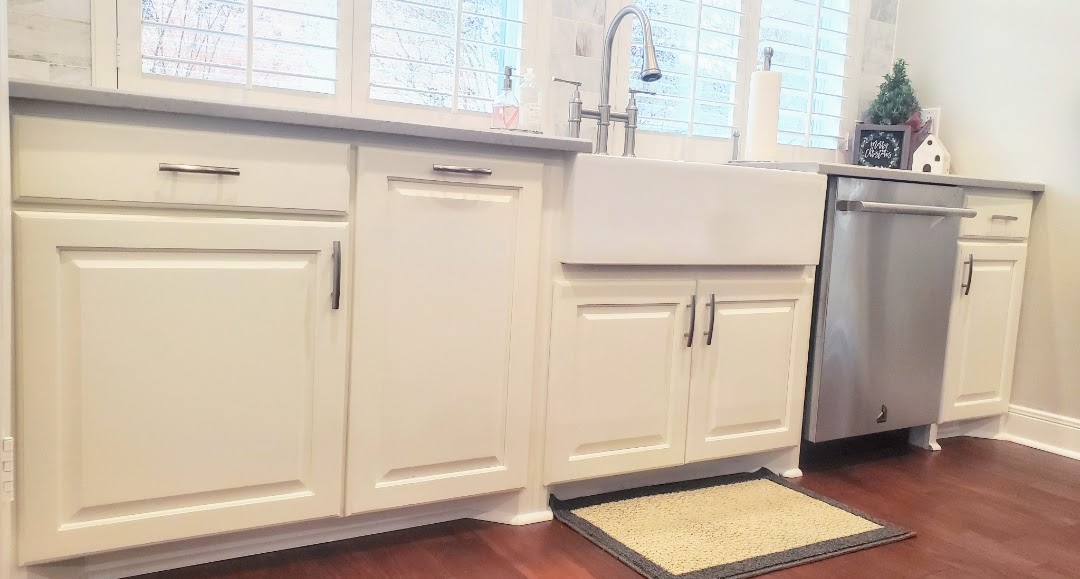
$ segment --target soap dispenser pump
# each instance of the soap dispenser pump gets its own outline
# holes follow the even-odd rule
[[[513,92],[513,67],[507,65],[504,70],[504,77],[502,83],[502,88],[494,102],[492,112],[492,128],[499,129],[517,129],[519,121],[519,103]]]

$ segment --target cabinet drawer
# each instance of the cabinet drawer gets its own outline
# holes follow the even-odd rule
[[[966,189],[966,207],[977,210],[978,214],[975,218],[962,220],[961,237],[998,238],[1007,238],[1024,239],[1028,237],[1033,204],[1032,196],[1026,193],[980,189]]]
[[[350,181],[347,144],[250,135],[27,116],[13,118],[14,192],[16,200],[84,200],[94,202],[180,205],[327,212],[347,212],[349,199]],[[184,172],[180,166],[169,170],[161,164],[199,166],[230,169],[229,174],[207,174]]]

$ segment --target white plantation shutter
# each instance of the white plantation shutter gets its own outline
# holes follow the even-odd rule
[[[728,138],[744,117],[748,98],[748,79],[758,63],[751,55],[760,55],[766,46],[774,48],[774,69],[783,72],[779,140],[780,144],[835,149],[839,143],[843,107],[849,33],[851,0],[634,0],[650,16],[663,79],[652,84],[637,80],[643,53],[641,27],[635,23],[631,47],[629,76],[631,88],[657,92],[656,96],[641,95],[638,99],[641,130],[698,136]]]
[[[505,65],[514,67],[515,75],[519,74],[523,55],[524,21],[522,0],[373,0],[371,10],[369,93],[371,99],[416,104],[458,110],[489,112],[501,86],[501,75]]]
[[[739,60],[744,23],[743,0],[635,0],[637,4],[650,16],[658,60],[663,76],[658,82],[648,83],[638,80],[644,50],[641,28],[635,18],[630,61],[631,88],[657,92],[656,96],[642,95],[638,97],[640,127],[645,130],[700,136],[729,137],[736,124],[735,116],[737,88],[741,64]]]
[[[337,89],[338,49],[338,0],[141,0],[141,71],[145,74],[213,81],[251,87],[268,87],[334,95]]]
[[[841,128],[850,21],[851,0],[761,0],[761,21],[759,31],[758,55],[766,46],[774,49],[773,69],[783,72],[781,97],[780,130],[778,141],[782,144],[834,149],[838,147]]]

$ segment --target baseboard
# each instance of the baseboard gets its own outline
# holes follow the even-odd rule
[[[1055,414],[1023,406],[1011,405],[1005,420],[1004,432],[999,438],[1080,461],[1080,419]]]

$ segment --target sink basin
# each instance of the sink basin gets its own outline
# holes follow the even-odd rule
[[[676,265],[815,265],[819,260],[827,177],[816,174],[736,166],[595,155],[577,155],[567,174],[567,192],[562,213],[560,261],[569,264]]]

